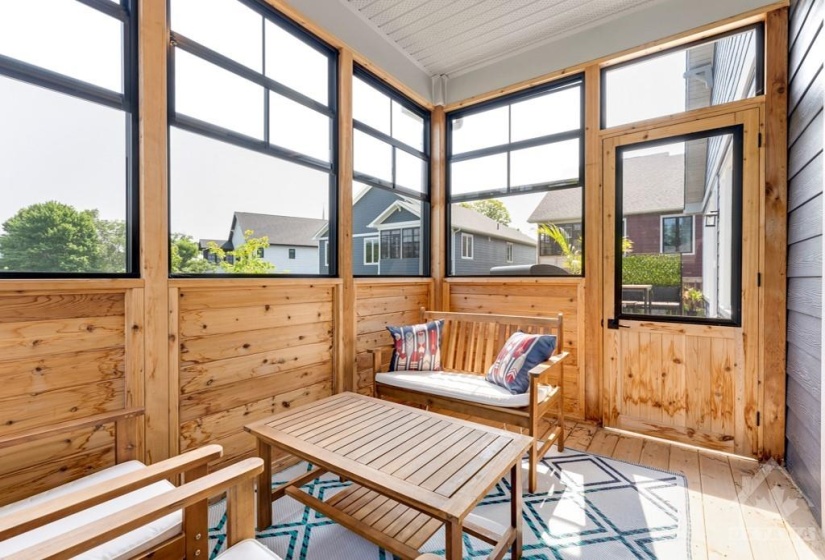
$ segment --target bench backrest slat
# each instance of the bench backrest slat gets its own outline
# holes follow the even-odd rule
[[[557,337],[555,354],[564,351],[562,314],[552,317],[535,317],[451,312],[431,311],[421,308],[422,322],[444,319],[444,325],[442,343],[442,367],[447,370],[456,370],[484,374],[492,364],[501,348],[512,334],[519,330],[532,334],[551,334]]]

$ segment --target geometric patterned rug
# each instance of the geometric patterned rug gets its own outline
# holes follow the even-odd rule
[[[687,489],[684,476],[617,460],[571,450],[559,453],[553,448],[539,467],[539,489],[534,495],[524,491],[523,522],[524,559],[659,559],[678,560],[690,558],[690,534]],[[273,504],[273,525],[257,534],[258,540],[286,560],[390,560],[393,555],[343,528],[324,516],[288,497],[284,497]],[[495,527],[497,520],[506,525],[509,519],[509,482],[503,478],[472,513]],[[225,547],[225,503],[220,501],[209,508],[211,560]],[[341,483],[336,476],[328,473],[303,487],[313,495],[322,500],[346,487],[349,483]],[[464,534],[464,559],[486,557],[492,549],[490,545]],[[305,461],[273,476],[273,488],[310,469]],[[420,550],[444,555],[444,534],[440,530]]]

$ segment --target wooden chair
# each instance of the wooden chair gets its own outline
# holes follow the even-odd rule
[[[445,371],[428,375],[382,373],[386,348],[373,349],[376,396],[419,405],[453,411],[525,429],[534,441],[529,453],[530,468],[528,486],[531,493],[536,491],[538,461],[555,442],[561,452],[564,447],[564,379],[563,362],[569,355],[564,350],[562,313],[552,317],[537,317],[428,311],[421,307],[421,322],[443,319],[444,325],[441,349],[441,363]],[[556,348],[550,359],[530,370],[530,387],[527,395],[516,396],[511,403],[505,395],[499,403],[478,402],[469,390],[470,382],[475,390],[482,382],[475,377],[485,375],[510,335],[519,330],[528,333],[556,335]],[[556,409],[557,423],[541,431],[540,426],[546,414]],[[445,385],[459,386],[467,381],[468,391],[443,390]]]
[[[75,528],[56,537],[3,557],[8,560],[55,559],[71,558],[179,510],[190,511],[208,503],[210,497],[227,492],[227,543],[229,548],[217,558],[224,560],[281,560],[278,556],[255,541],[254,486],[257,475],[263,471],[263,461],[259,458],[250,458],[194,480],[106,517]],[[22,527],[37,527],[48,523],[56,517],[88,506],[147,483],[172,472],[159,463],[134,476],[130,475],[106,482],[27,511],[23,518]],[[174,551],[167,549],[142,553],[139,558],[208,558],[208,525],[204,523],[193,537],[202,544],[192,555],[180,548]],[[8,519],[2,527],[8,532]]]

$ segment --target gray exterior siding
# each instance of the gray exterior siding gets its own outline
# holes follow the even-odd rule
[[[468,275],[489,275],[491,267],[498,266],[525,264],[532,264],[536,262],[536,247],[517,243],[513,243],[513,262],[506,262],[506,250],[507,241],[489,237],[483,234],[473,234],[473,259],[465,259],[461,257],[461,231],[452,234],[451,257],[455,267],[453,274],[457,276]]]
[[[815,516],[822,524],[821,509],[820,450],[822,351],[822,263],[823,137],[823,0],[791,0],[790,20],[788,151],[789,188],[788,197],[788,317],[786,460],[788,470],[810,502]]]

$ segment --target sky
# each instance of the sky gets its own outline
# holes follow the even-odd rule
[[[106,219],[122,218],[125,213],[125,151],[126,123],[122,113],[0,76],[0,166],[0,224],[28,204],[55,199],[82,209],[97,208]],[[329,216],[328,176],[324,173],[172,128],[170,132],[171,230],[201,238],[226,238],[234,210],[320,218]],[[0,53],[64,73],[118,92],[121,88],[120,23],[84,5],[68,0],[0,1]],[[267,21],[265,52],[261,40],[262,17],[233,0],[172,0],[172,28],[179,32],[276,79],[326,104],[326,58]],[[264,129],[264,89],[178,50],[176,92],[179,111],[263,140]],[[684,110],[684,54],[674,54],[608,73],[607,113],[612,125]],[[328,117],[271,93],[271,138],[285,147],[329,160]],[[577,127],[579,100],[575,89],[546,98],[513,105],[511,129],[514,141]],[[354,117],[419,148],[421,125],[414,116],[356,79]],[[578,166],[576,141],[513,153],[513,184],[574,177]],[[499,113],[467,118],[455,138],[457,151],[497,144],[507,132],[506,114]],[[485,167],[480,162],[455,170],[454,192],[470,192],[506,179],[506,169],[494,156]],[[356,133],[356,170],[386,175],[392,152]],[[513,217],[513,225],[528,234],[535,229],[525,221],[543,194],[503,198]],[[422,189],[424,169],[413,156],[399,157],[399,183],[413,189]]]

